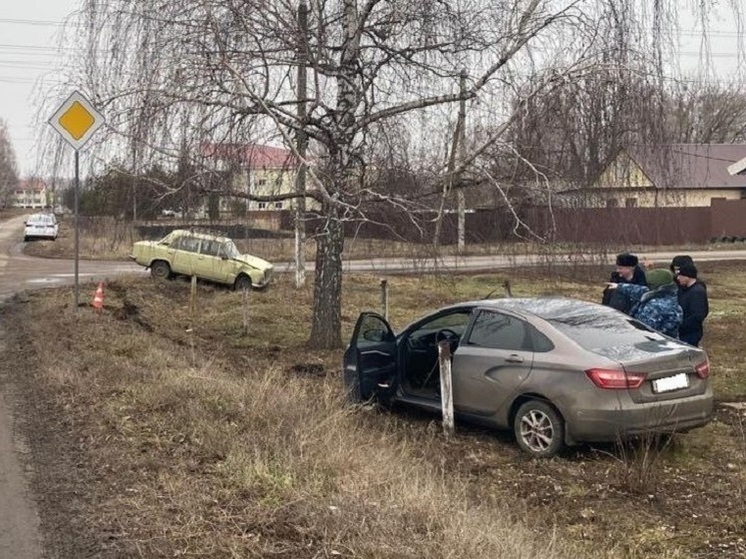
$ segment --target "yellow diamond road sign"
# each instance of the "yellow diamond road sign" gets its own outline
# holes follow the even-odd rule
[[[60,107],[49,121],[53,128],[76,150],[80,149],[105,122],[104,118],[80,92],[74,92]]]

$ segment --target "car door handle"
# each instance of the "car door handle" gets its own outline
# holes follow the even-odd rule
[[[521,356],[516,354],[512,354],[504,360],[508,363],[523,363],[525,359]]]
[[[361,355],[365,356],[368,355],[379,355],[385,357],[391,357],[390,353],[378,350],[370,350],[368,351],[363,351],[362,350]]]

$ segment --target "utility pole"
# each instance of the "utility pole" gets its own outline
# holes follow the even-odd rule
[[[132,199],[133,203],[132,210],[132,219],[133,227],[137,222],[137,195],[138,179],[137,156],[137,150],[136,146],[137,138],[134,139],[132,146],[132,167],[133,171],[132,180]]]
[[[296,287],[299,288],[305,285],[305,243],[306,233],[305,229],[306,191],[306,156],[308,144],[308,138],[304,128],[307,117],[307,109],[306,100],[307,96],[308,30],[308,8],[305,2],[301,2],[298,8],[298,22],[300,30],[298,53],[298,64],[297,77],[298,81],[297,98],[297,116],[300,127],[297,133],[296,148],[299,161],[296,177],[296,191],[298,195],[295,199],[295,245]]]
[[[459,105],[458,121],[457,125],[458,165],[462,165],[465,159],[466,150],[465,145],[466,93],[466,80],[467,74],[465,68],[460,75],[460,93],[461,97]],[[465,195],[462,182],[461,177],[463,171],[460,171],[456,180],[456,185],[458,220],[458,251],[461,252],[465,249]]]

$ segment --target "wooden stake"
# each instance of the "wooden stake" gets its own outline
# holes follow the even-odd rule
[[[443,427],[445,435],[449,436],[453,434],[455,430],[454,417],[452,387],[452,381],[451,358],[450,346],[448,341],[442,341],[438,343],[441,397],[443,418]]]

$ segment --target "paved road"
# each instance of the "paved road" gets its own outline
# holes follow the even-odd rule
[[[603,264],[614,265],[615,254],[601,259],[595,256],[581,256],[570,254],[553,256],[532,254],[518,254],[516,255],[444,256],[436,259],[404,257],[396,258],[379,258],[344,261],[343,266],[346,271],[383,273],[388,272],[431,272],[437,270],[444,271],[487,271],[522,266],[540,265],[548,263],[577,265],[592,264]],[[695,262],[733,260],[746,260],[746,246],[740,249],[712,251],[658,251],[639,253],[640,257],[654,262],[658,265],[667,267],[674,256],[683,252],[692,256]],[[292,262],[275,263],[277,271],[290,273],[295,268]],[[314,269],[314,262],[308,262],[307,269],[311,271]]]
[[[0,226],[0,302],[20,291],[49,287],[57,287],[74,283],[74,261],[30,257],[23,254],[22,232],[23,216],[3,222]],[[145,275],[145,269],[130,262],[122,262],[79,260],[79,282],[97,281],[127,273]]]

